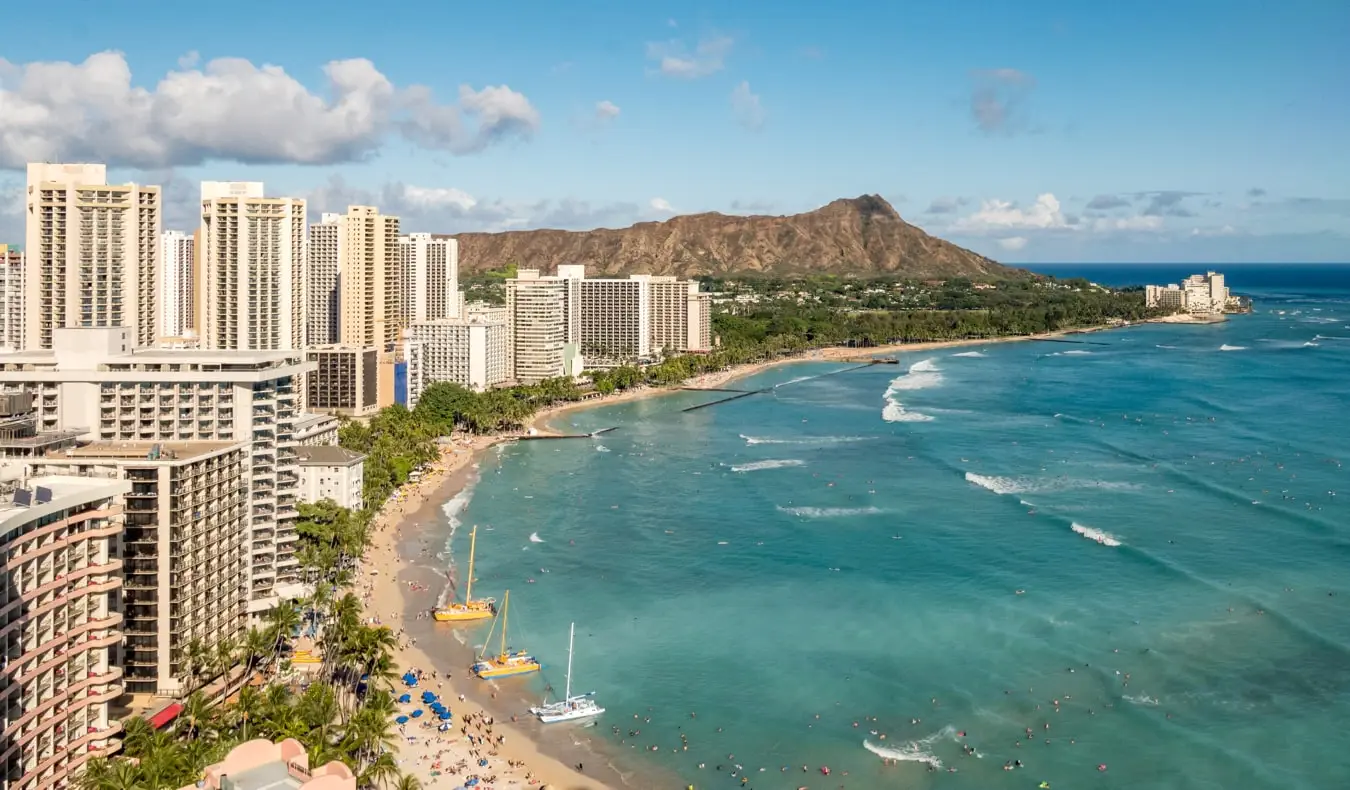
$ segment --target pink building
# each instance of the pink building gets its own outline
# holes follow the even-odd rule
[[[264,739],[257,739],[235,746],[222,762],[206,767],[201,783],[186,786],[180,790],[195,790],[202,787],[211,790],[356,790],[357,784],[353,773],[344,763],[333,761],[313,770],[309,769],[307,753],[303,745],[294,739],[287,739],[279,743],[273,743]]]

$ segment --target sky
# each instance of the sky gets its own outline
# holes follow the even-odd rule
[[[311,216],[363,203],[400,216],[406,232],[615,227],[687,213],[789,214],[812,210],[836,198],[878,193],[919,228],[1005,262],[1350,261],[1350,3],[1345,0],[1137,0],[1127,3],[982,0],[978,2],[743,0],[716,3],[591,0],[472,3],[453,0],[186,3],[144,0],[49,0],[0,6],[0,113],[0,241],[22,242],[23,169],[28,161],[105,161],[111,180],[163,185],[167,230],[195,228],[200,180],[264,180],[269,196],[308,197]]]

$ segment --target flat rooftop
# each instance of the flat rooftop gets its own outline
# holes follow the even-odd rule
[[[291,775],[286,763],[282,760],[257,766],[245,771],[234,773],[228,776],[229,787],[233,790],[298,790],[303,784],[302,780]]]
[[[93,499],[117,496],[130,490],[132,485],[128,481],[65,475],[40,475],[13,482],[18,484],[15,488],[28,491],[34,497],[30,505],[14,505],[14,494],[8,491],[0,496],[0,532],[30,519],[46,511],[54,511]],[[51,500],[43,502],[36,502],[36,492],[40,487],[51,492]]]
[[[190,460],[248,443],[241,441],[170,441],[166,442],[134,441],[123,442],[111,441],[100,441],[77,447],[49,452],[45,457],[52,460],[70,459],[75,460],[141,460],[153,462],[170,462]]]
[[[362,460],[367,456],[335,445],[320,445],[318,446],[303,446],[295,448],[299,465],[348,465]]]

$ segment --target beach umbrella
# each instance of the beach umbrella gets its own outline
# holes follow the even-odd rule
[[[411,712],[411,716],[414,718],[418,718],[423,715],[423,710],[419,708]]]
[[[409,720],[407,716],[400,716],[395,719],[398,724],[406,724]]]
[[[405,693],[398,698],[398,703],[406,704],[411,702],[411,695]]]
[[[449,720],[453,717],[449,711],[444,711],[439,713],[440,720],[445,721]]]

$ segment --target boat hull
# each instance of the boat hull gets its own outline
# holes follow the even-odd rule
[[[495,615],[491,609],[436,609],[433,613],[433,619],[439,622],[463,622],[490,619]]]
[[[581,720],[595,717],[604,713],[605,709],[598,706],[580,706],[572,709],[556,710],[550,710],[547,706],[531,709],[541,723],[548,724]]]
[[[471,672],[480,679],[490,679],[515,676],[540,671],[541,665],[536,662],[504,666],[476,664],[471,668]]]

